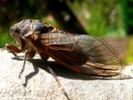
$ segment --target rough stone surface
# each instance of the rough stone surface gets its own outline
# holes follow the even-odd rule
[[[47,70],[43,64],[43,61],[37,57],[33,59],[29,60],[27,60],[25,69],[21,76],[19,80],[18,76],[21,70],[23,63],[23,59],[20,59],[24,57],[22,57],[19,59],[13,59],[14,56],[10,53],[9,53],[5,50],[0,50],[0,100],[67,100],[67,99],[63,94],[61,90],[58,86],[57,83],[53,77]],[[133,79],[128,79],[114,78],[98,78],[87,75],[85,75],[79,74],[70,70],[51,60],[50,59],[50,64],[53,69],[57,75],[57,76],[67,92],[67,93],[71,100],[133,100]],[[132,76],[133,76],[133,65],[131,65],[126,67],[124,71],[121,72],[123,73]]]

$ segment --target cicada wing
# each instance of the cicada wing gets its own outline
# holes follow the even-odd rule
[[[120,59],[121,61],[120,55],[111,45],[104,41],[104,40],[89,36],[82,36],[81,38],[81,35],[78,39],[78,43],[83,51],[87,56],[88,57],[90,62],[95,63],[99,63],[109,65],[113,65],[117,64],[116,65],[120,64]]]
[[[122,67],[119,53],[111,46],[108,43],[101,39],[96,38],[91,36],[85,35],[73,35],[66,33],[49,33],[45,34],[41,35],[43,36],[39,36],[40,38],[41,43],[49,48],[49,51],[46,53],[49,53],[49,55],[62,64],[63,64],[68,67],[74,69],[79,68],[82,73],[97,75],[109,75],[118,73],[118,71],[120,71]],[[72,62],[71,64],[69,63]],[[82,56],[79,56],[80,55]],[[80,62],[82,63],[79,63]]]
[[[112,76],[119,75],[121,70],[121,66],[117,65],[110,65],[102,66],[98,68],[96,64],[95,66],[93,62],[92,64],[86,64],[78,66],[77,66],[81,71],[82,73],[91,75],[102,76]],[[106,66],[107,68],[107,69],[105,68]],[[120,69],[117,68],[120,67]],[[108,69],[109,67],[111,69]]]
[[[88,57],[88,62],[87,60],[86,64],[83,65],[79,68],[81,69],[83,73],[96,75],[109,76],[118,74],[122,69],[123,67],[121,62],[121,58],[119,53],[109,44],[105,41],[101,39],[95,38],[96,37],[82,35],[78,37],[78,43],[87,57]]]

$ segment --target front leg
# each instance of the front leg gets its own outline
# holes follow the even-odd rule
[[[7,44],[6,42],[5,46],[8,50],[14,52],[15,53],[19,53],[23,51],[18,48],[10,44]]]
[[[5,47],[16,57],[14,58],[18,58],[19,57],[15,54],[18,53],[22,52],[23,51],[18,48],[19,47],[12,46],[14,45],[8,44],[6,42]]]
[[[25,50],[24,59],[23,58],[24,61],[23,66],[19,75],[19,79],[21,76],[21,75],[23,72],[25,68],[26,59],[27,57],[31,59],[32,58],[34,57],[35,53],[34,49],[30,47],[27,49],[29,50]],[[19,58],[16,54],[16,53],[20,53],[24,50],[21,50],[18,48],[10,44],[6,44],[5,47],[12,53],[14,53],[12,54],[16,57],[14,58]]]

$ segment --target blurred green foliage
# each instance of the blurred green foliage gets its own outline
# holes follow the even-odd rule
[[[120,3],[119,4],[118,0],[109,0],[111,1],[103,0],[82,0],[78,2],[76,2],[73,4],[69,3],[71,8],[72,8],[75,13],[83,25],[84,25],[86,30],[90,32],[91,35],[98,36],[110,36],[114,37],[118,36],[120,37],[124,37],[126,36],[126,32],[123,26],[122,18],[123,12],[122,14]],[[83,1],[85,2],[80,2]]]
[[[125,28],[127,33],[129,34],[133,34],[133,0],[119,0],[119,5],[120,3],[121,10],[123,14],[122,15],[122,19],[124,24],[124,28]]]

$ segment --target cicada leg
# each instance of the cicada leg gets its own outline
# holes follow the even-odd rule
[[[64,94],[68,100],[70,100],[69,95],[68,97],[67,93],[65,89],[57,77],[54,71],[53,70],[48,64],[46,60],[44,60],[44,63],[48,70],[52,75],[55,79],[58,85],[61,89]]]
[[[44,61],[44,65],[52,75],[55,79],[58,85],[61,89],[64,94],[67,98],[69,100],[71,99],[69,98],[65,89],[57,77],[55,73],[51,67],[49,65],[47,61],[47,59],[50,57],[48,55],[43,53],[39,53],[41,57]]]
[[[24,57],[24,59],[22,60],[24,60],[22,69],[21,70],[19,76],[20,79],[21,75],[23,72],[25,68],[25,65],[27,56],[27,52],[25,52]]]
[[[23,72],[25,68],[26,59],[27,57],[31,59],[32,58],[34,57],[35,53],[34,48],[33,50],[30,46],[28,50],[25,50],[24,58],[23,61],[24,59],[23,66],[19,75],[19,79],[21,76],[21,75]]]
[[[18,48],[10,44],[5,44],[5,46],[15,57],[16,58],[20,58],[15,54],[18,53],[22,52],[23,51]]]

